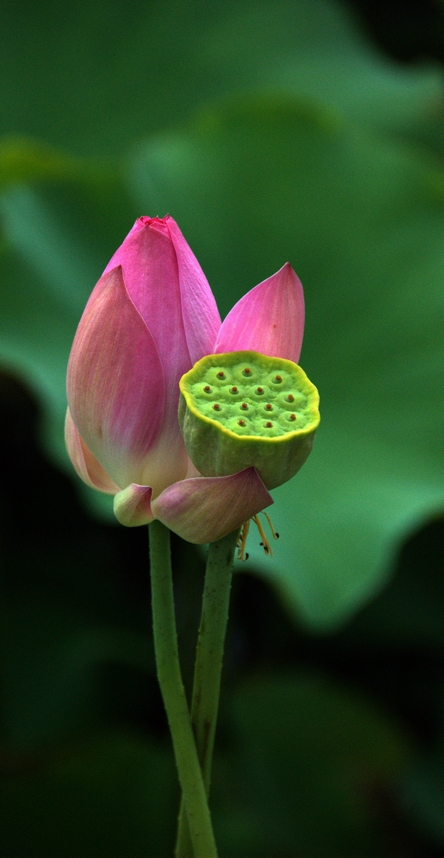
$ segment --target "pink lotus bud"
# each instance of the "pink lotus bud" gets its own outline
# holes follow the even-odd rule
[[[283,359],[285,370],[305,379],[305,374],[295,364],[300,355],[304,325],[303,287],[289,263],[242,297],[221,325],[214,297],[199,264],[172,218],[139,218],[93,290],[77,330],[68,365],[67,391],[69,405],[65,429],[67,449],[74,467],[86,484],[114,496],[114,509],[117,519],[126,526],[138,526],[157,518],[188,541],[201,543],[216,540],[235,529],[274,501],[266,489],[280,484],[295,473],[308,455],[319,416],[317,410],[317,392],[307,379],[306,387],[314,401],[312,415],[302,393],[293,391],[289,380],[275,370],[276,359]],[[180,378],[182,386],[207,361],[212,383],[203,382],[190,392],[194,422],[186,419],[183,402],[180,411],[186,442],[180,432],[178,413]],[[234,419],[236,433],[213,417],[223,417],[222,397],[226,400],[228,420]],[[240,359],[240,379],[231,365]],[[235,374],[226,391],[227,372]],[[251,387],[253,371],[259,373],[257,382]],[[291,443],[291,455],[286,455],[286,442]]]
[[[173,219],[168,216],[162,218],[140,217],[114,256],[90,296],[75,337],[68,365],[67,390],[69,409],[66,431],[68,450],[77,471],[87,483],[101,490],[113,492],[132,483],[151,486],[154,498],[166,487],[186,476],[189,463],[177,418],[180,378],[202,356],[212,351],[220,325],[220,318],[212,292],[198,262]]]

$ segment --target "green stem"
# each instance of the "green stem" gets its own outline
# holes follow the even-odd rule
[[[219,702],[221,676],[232,576],[232,568],[238,533],[237,531],[210,545],[205,580],[201,621],[196,656],[191,717],[202,774],[207,796],[210,788],[212,758]],[[194,854],[183,800],[179,817],[179,823],[176,847],[176,858],[193,858]]]
[[[198,757],[179,665],[170,555],[169,530],[156,519],[149,525],[150,533],[150,559],[154,640],[158,678],[169,723],[182,793],[186,811],[195,858],[217,858],[217,852],[203,779]]]

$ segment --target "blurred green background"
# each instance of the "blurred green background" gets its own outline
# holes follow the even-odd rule
[[[112,254],[139,215],[173,215],[204,268],[224,316],[239,297],[290,260],[304,284],[308,317],[301,364],[321,392],[322,421],[312,456],[294,480],[274,492],[272,520],[281,537],[272,558],[264,558],[254,533],[249,540],[250,558],[235,575],[211,805],[221,857],[355,856],[434,857],[444,852],[444,751],[443,412],[444,130],[443,119],[444,5],[437,0],[407,3],[321,0],[172,0],[167,4],[118,0],[62,3],[3,0],[0,8],[1,126],[0,149],[0,565],[1,668],[0,855],[15,858],[126,858],[172,854],[178,800],[175,770],[152,658],[146,529],[128,531],[113,524],[109,500],[84,488],[74,476],[63,447],[64,379],[70,345],[86,299]],[[174,539],[177,610],[184,676],[190,682],[203,573],[204,552]]]

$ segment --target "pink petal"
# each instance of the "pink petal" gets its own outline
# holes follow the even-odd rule
[[[207,280],[198,261],[194,255],[173,218],[167,217],[166,222],[176,253],[179,275],[183,322],[191,365],[205,355],[212,352],[221,323],[220,316],[215,299]]]
[[[83,440],[92,453],[116,483],[125,486],[132,482],[139,482],[141,465],[146,465],[146,458],[158,439],[164,418],[165,402],[165,385],[162,367],[154,341],[143,320],[128,295],[120,268],[115,268],[100,279],[88,302],[78,328],[69,360],[67,382],[68,401],[73,420]],[[169,469],[174,480],[183,474],[176,474],[174,460]]]
[[[232,309],[222,324],[216,342],[214,353],[250,350],[271,356],[285,358],[297,363],[299,359],[302,344],[304,328],[304,301],[302,284],[290,264],[286,263],[280,270],[247,293]]]
[[[235,474],[223,477],[193,478],[178,482],[166,489],[152,504],[152,513],[173,531],[189,542],[200,544],[216,541],[236,529],[264,508],[272,504],[273,500],[254,468],[249,468]]]
[[[110,494],[115,494],[120,491],[119,486],[117,486],[90,451],[83,441],[72,419],[71,413],[68,408],[65,423],[65,443],[72,463],[77,473],[84,482],[92,488]]]
[[[132,484],[126,488],[115,496],[114,501],[114,513],[119,522],[124,526],[131,527],[143,525],[152,521],[154,517],[152,513],[150,502],[152,495],[152,489],[147,486]]]
[[[166,391],[165,420],[167,425],[177,424],[178,388],[179,379],[200,357],[212,352],[220,322],[216,304],[209,285],[198,262],[173,219],[167,216],[163,218],[139,218],[121,246],[113,256],[105,272],[118,265],[122,266],[125,283],[130,297],[151,333],[157,348],[164,371]]]
[[[177,425],[178,383],[180,378],[192,365],[188,351],[183,323],[177,261],[174,246],[164,219],[140,217],[104,271],[121,264],[126,287],[131,300],[142,318],[154,341],[163,370],[165,385],[165,409],[164,420],[167,427],[171,428],[173,424]]]

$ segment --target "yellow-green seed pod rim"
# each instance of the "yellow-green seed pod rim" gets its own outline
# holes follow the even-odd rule
[[[299,366],[285,359],[271,357],[250,351],[205,355],[180,381],[179,421],[188,454],[196,467],[203,476],[222,476],[235,473],[247,467],[255,467],[268,489],[274,488],[290,479],[300,469],[310,453],[313,444],[315,432],[320,420],[318,391]],[[247,434],[234,432],[220,421],[204,414],[195,404],[196,390],[193,395],[189,387],[199,385],[209,377],[213,384],[223,375],[229,385],[247,363],[253,367],[253,385],[259,380],[267,387],[266,374],[271,372],[275,379],[285,380],[284,389],[290,382],[294,392],[305,400],[304,408],[299,412],[308,415],[306,426],[289,431],[286,427],[275,437],[267,437],[261,434]],[[279,406],[283,418],[294,406]],[[255,405],[250,396],[258,393],[261,387],[248,393],[254,411]],[[265,426],[262,412],[255,424]],[[223,396],[227,395],[228,389],[224,382],[219,383],[225,387]],[[223,370],[231,373],[231,380],[225,377]],[[202,401],[203,385],[199,395]],[[242,393],[247,398],[245,387]],[[278,406],[276,394],[274,401]]]
[[[319,404],[320,400],[319,393],[316,387],[310,380],[302,368],[297,364],[284,358],[277,358],[252,351],[232,352],[207,355],[197,361],[191,369],[180,378],[179,385],[180,391],[190,412],[200,419],[212,425],[216,424],[217,428],[239,442],[246,441],[250,443],[256,440],[276,444],[287,442],[291,437],[299,437],[312,434],[317,428],[320,422]],[[189,381],[205,366],[212,365],[216,367],[220,365],[221,359],[226,366],[234,365],[242,361],[261,363],[279,361],[279,367],[285,368],[291,373],[297,371],[299,381],[301,381],[309,394],[310,406],[308,412],[311,417],[304,428],[291,430],[280,436],[268,438],[260,435],[239,435],[231,430],[218,420],[204,414],[195,406],[193,397],[189,389]]]

